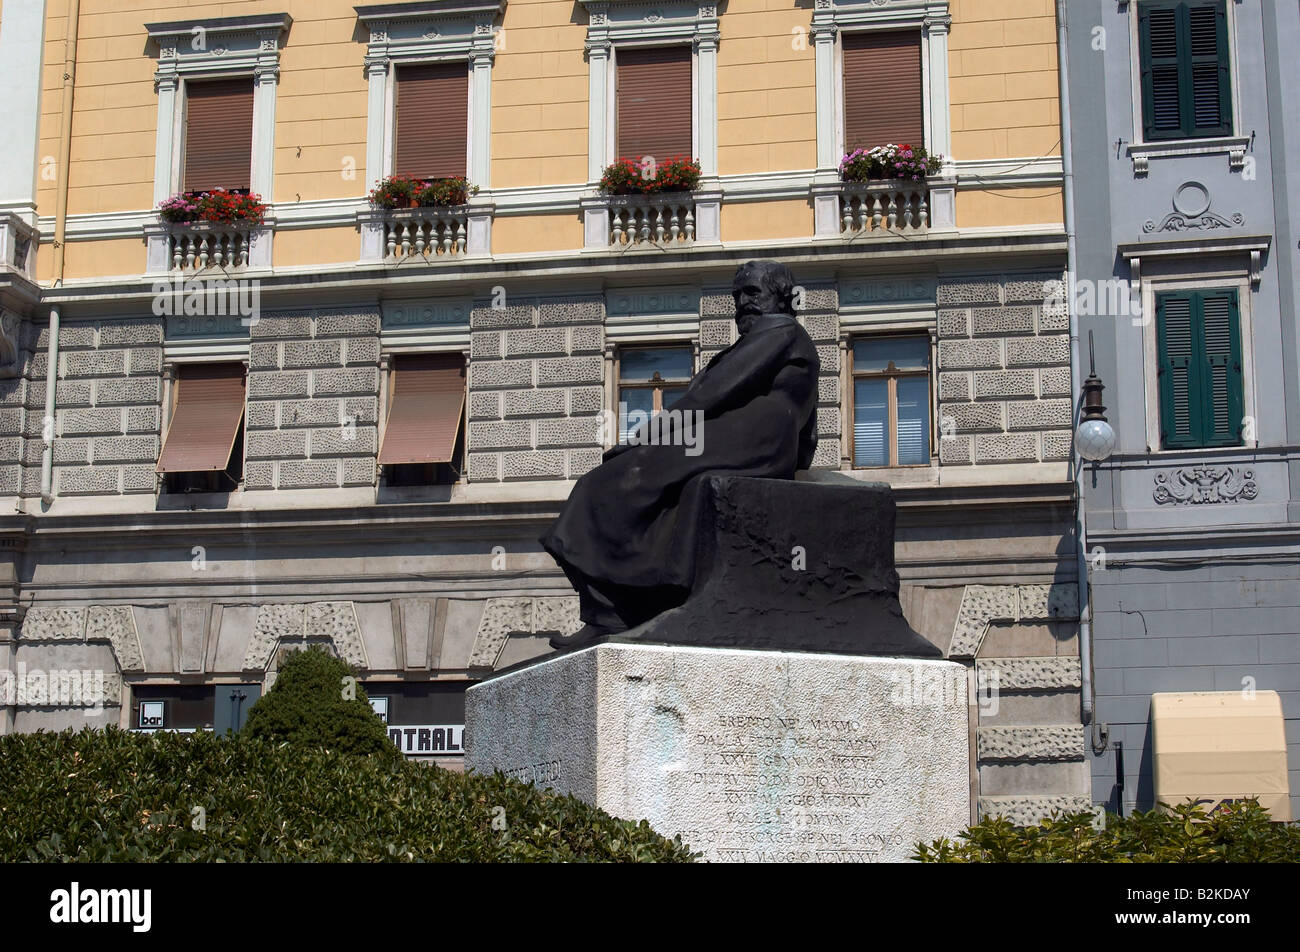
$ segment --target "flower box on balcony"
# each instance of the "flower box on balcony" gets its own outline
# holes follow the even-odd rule
[[[820,181],[812,187],[815,213],[815,233],[818,238],[876,236],[955,228],[955,180],[944,175],[944,158],[930,154],[918,146],[889,144],[871,149],[854,149],[843,157],[838,168],[838,181]]]
[[[158,209],[159,224],[146,226],[147,268],[149,273],[173,271],[198,272],[210,267],[225,270],[248,267],[269,267],[272,224],[268,219],[267,206],[257,194],[216,189],[205,192],[174,195],[160,203]]]
[[[645,156],[639,161],[628,158],[621,158],[604,169],[599,185],[599,191],[603,194],[613,196],[636,195],[650,195],[694,191],[698,186],[702,175],[699,161],[680,156],[669,158],[657,163],[653,157]]]
[[[371,210],[357,214],[362,237],[361,260],[394,263],[413,258],[429,259],[489,255],[491,246],[490,229],[495,205],[486,201],[471,201],[480,191],[463,177],[421,179],[395,174],[379,181],[369,195]]]

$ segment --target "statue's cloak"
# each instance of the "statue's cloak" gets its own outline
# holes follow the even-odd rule
[[[690,591],[695,572],[703,483],[697,476],[712,474],[792,479],[797,469],[809,468],[816,445],[816,412],[820,360],[810,337],[791,315],[767,314],[755,318],[751,328],[693,378],[686,393],[626,442],[607,450],[602,464],[579,479],[556,521],[539,541],[564,570],[587,606],[595,593],[630,627],[683,602]],[[685,429],[688,413],[694,429]],[[696,448],[683,444],[697,439]]]

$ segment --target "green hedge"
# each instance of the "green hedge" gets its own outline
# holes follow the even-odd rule
[[[323,647],[314,646],[289,655],[279,672],[271,689],[250,708],[243,731],[253,737],[278,742],[317,746],[343,753],[373,755],[396,759],[402,756],[388,736],[382,720],[374,713],[365,692],[347,663],[329,654]]]
[[[551,795],[503,776],[466,775],[385,756],[361,756],[241,735],[131,733],[114,728],[0,737],[0,860],[120,862],[151,861],[689,861],[693,854],[679,842],[666,840],[645,824],[617,820],[575,798]]]
[[[1202,807],[1185,804],[1166,810],[1140,811],[1124,818],[1108,812],[1103,820],[1093,813],[1054,814],[1036,826],[1017,827],[1003,817],[987,818],[959,835],[958,843],[945,838],[919,845],[913,858],[925,862],[952,863],[992,862],[1139,863],[1243,863],[1300,861],[1300,823],[1274,823],[1264,809],[1251,800],[1207,812]]]

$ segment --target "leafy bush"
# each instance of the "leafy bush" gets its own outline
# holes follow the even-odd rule
[[[383,721],[375,714],[363,689],[349,666],[317,645],[289,655],[271,689],[251,707],[243,730],[251,736],[275,742],[285,741],[302,746],[314,746],[344,753],[401,757],[400,753],[388,737]]]
[[[222,739],[210,733],[129,733],[114,728],[0,737],[0,802],[5,808],[0,827],[0,862],[29,861],[131,862],[146,861],[464,861],[688,861],[693,855],[679,842],[660,837],[646,824],[617,820],[573,797],[551,795],[503,776],[466,775],[398,759],[358,756],[270,741],[242,733]]]
[[[258,225],[264,221],[266,206],[259,195],[252,193],[231,192],[224,189],[217,189],[206,192],[177,194],[159,203],[158,212],[162,220],[177,224],[207,222],[227,224],[236,223]]]
[[[1267,812],[1252,800],[1225,805],[1211,813],[1196,805],[1184,804],[1169,809],[1137,812],[1127,817],[1106,813],[1104,826],[1093,813],[1054,814],[1036,826],[1017,827],[1003,817],[987,818],[959,835],[959,843],[943,837],[928,845],[920,843],[913,858],[923,862],[954,863],[984,862],[1013,863],[1025,862],[1222,863],[1300,862],[1300,823],[1274,823]]]
[[[699,162],[679,155],[656,163],[652,157],[645,157],[639,161],[628,158],[621,158],[604,169],[599,187],[601,192],[612,195],[647,194],[666,192],[689,191],[697,188],[702,173]]]

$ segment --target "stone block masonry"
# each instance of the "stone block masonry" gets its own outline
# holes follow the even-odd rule
[[[937,288],[938,307],[939,454],[942,465],[961,465],[1064,461],[1070,456],[1072,421],[1068,327],[1063,325],[1052,306],[1053,292],[1060,293],[1060,272],[1022,274],[943,276]]]
[[[95,323],[68,320],[60,328],[57,402],[55,415],[54,492],[63,496],[153,493],[156,483],[153,473],[161,443],[162,361],[163,320],[153,316],[108,319]],[[20,385],[24,392],[21,411],[5,421],[6,425],[22,425],[21,474],[16,490],[23,496],[39,496],[49,335],[48,326],[28,325],[23,342],[21,378],[6,382],[11,396]],[[0,466],[0,485],[14,482],[7,467]]]
[[[378,310],[360,307],[347,309],[322,308],[264,313],[251,331],[246,434],[245,488],[249,490],[324,488],[374,485],[374,458],[377,452],[380,380],[378,335],[380,319]]]
[[[603,408],[604,366],[604,303],[601,297],[512,299],[508,307],[475,307],[471,312],[471,360],[469,379],[468,481],[491,482],[544,479],[577,479],[600,462],[601,438],[599,411]]]

